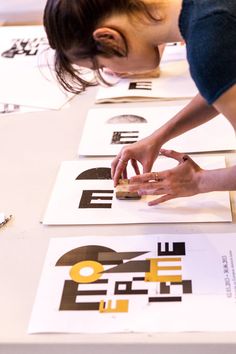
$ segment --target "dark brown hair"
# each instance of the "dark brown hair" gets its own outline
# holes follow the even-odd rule
[[[96,61],[96,55],[103,55],[110,57],[114,55],[121,56],[118,52],[109,48],[100,45],[93,39],[93,33],[100,21],[109,16],[115,14],[120,14],[125,13],[130,15],[140,11],[153,20],[155,20],[145,4],[142,0],[48,0],[44,12],[44,25],[50,46],[55,50],[55,69],[57,78],[63,87],[67,90],[74,93],[78,93],[82,91],[88,86],[94,85],[95,83],[89,82],[84,79],[78,68],[74,67],[72,58],[81,59],[90,59],[97,76],[104,82],[100,74],[98,65]],[[128,48],[126,40],[121,32],[120,33],[126,44],[126,56],[128,53]]]

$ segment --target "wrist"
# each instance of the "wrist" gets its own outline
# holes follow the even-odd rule
[[[199,189],[199,193],[203,193],[215,191],[219,191],[232,190],[232,185],[230,176],[229,169],[225,168],[220,168],[222,169],[206,170],[201,170],[198,177],[199,178],[198,183]]]
[[[212,191],[211,186],[212,188],[212,183],[211,185],[208,170],[203,170],[202,168],[198,173],[197,175],[197,179],[198,193],[204,193]]]
[[[159,147],[163,146],[168,140],[170,140],[168,136],[169,135],[167,130],[165,129],[163,128],[165,127],[161,127],[155,131],[151,136],[154,140],[156,145]]]

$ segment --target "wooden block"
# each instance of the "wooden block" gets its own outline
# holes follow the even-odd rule
[[[121,179],[120,178],[119,183],[116,187],[115,191],[116,193],[116,198],[120,200],[136,200],[141,199],[141,196],[136,192],[132,192],[128,191],[128,187],[129,181],[128,179]]]

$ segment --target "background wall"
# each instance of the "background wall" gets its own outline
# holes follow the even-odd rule
[[[0,22],[4,22],[4,24],[37,24],[42,23],[42,16],[44,7],[46,3],[46,0],[0,0]]]

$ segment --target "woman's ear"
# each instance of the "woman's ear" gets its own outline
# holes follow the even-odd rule
[[[117,53],[118,55],[123,57],[127,55],[127,47],[125,41],[123,37],[119,32],[114,29],[107,27],[103,27],[96,29],[93,33],[93,37],[94,39],[101,48],[107,49],[112,52]]]

